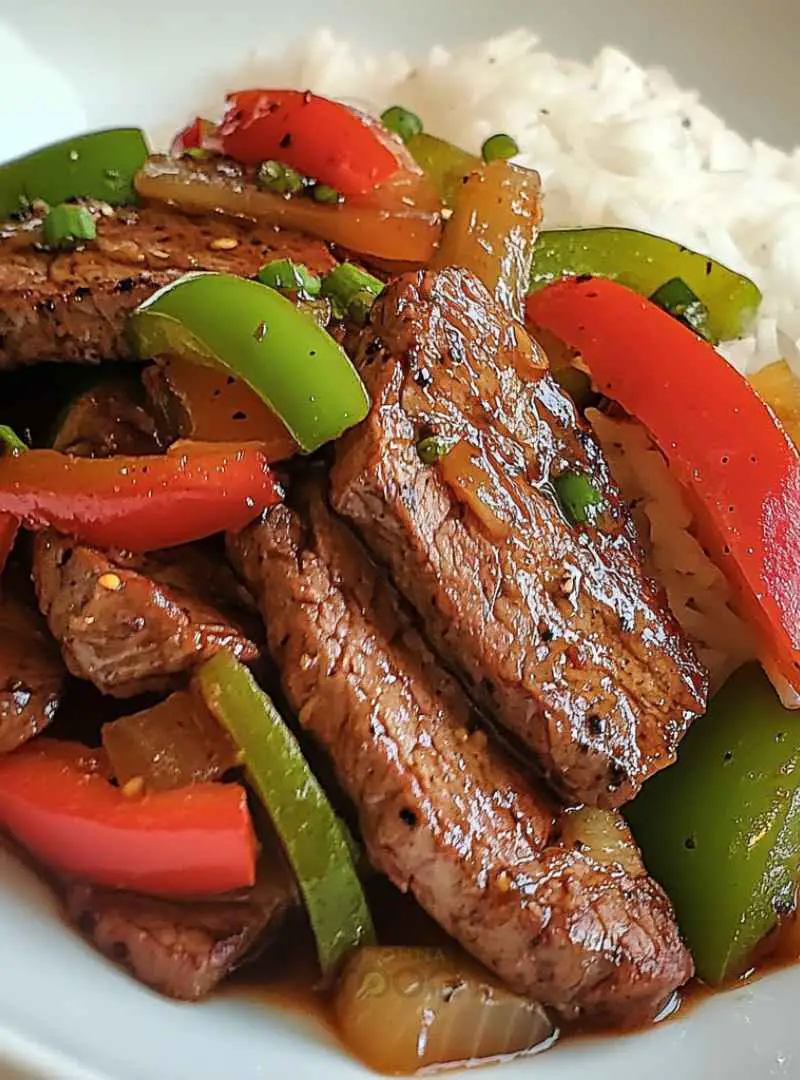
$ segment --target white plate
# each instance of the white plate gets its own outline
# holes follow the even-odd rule
[[[0,159],[83,125],[130,122],[151,125],[192,111],[254,45],[275,47],[323,22],[347,36],[373,46],[411,49],[484,36],[521,24],[539,30],[551,50],[586,58],[607,41],[629,50],[641,61],[669,65],[684,83],[701,87],[708,103],[745,131],[787,146],[796,140],[800,89],[796,61],[796,0],[717,0],[585,0],[537,5],[528,0],[405,0],[390,10],[383,0],[324,0],[276,4],[258,0],[143,0],[125,6],[97,0],[0,0],[0,14],[66,75],[70,85],[47,81],[18,43],[0,35]],[[266,1008],[254,998],[222,996],[199,1006],[176,1005],[149,992],[100,957],[64,926],[45,887],[0,849],[0,1075],[7,1080],[207,1080],[273,1078],[348,1080],[370,1075],[338,1047],[325,1031],[296,1015]],[[499,1079],[583,1080],[589,1069],[597,1080],[710,1080],[800,1076],[800,1027],[796,1020],[800,969],[784,972],[737,991],[711,998],[688,1014],[642,1035],[567,1043],[544,1056],[478,1074]]]

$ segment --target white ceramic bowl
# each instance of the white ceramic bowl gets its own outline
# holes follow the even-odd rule
[[[15,39],[0,34],[0,159],[81,127],[128,122],[151,125],[186,114],[253,45],[276,47],[322,23],[353,39],[375,46],[414,49],[486,36],[522,24],[539,31],[549,49],[586,59],[606,41],[631,51],[639,61],[668,65],[684,83],[701,88],[708,103],[747,133],[787,146],[796,141],[800,83],[796,61],[797,0],[703,0],[582,0],[546,5],[524,0],[407,0],[391,9],[381,0],[330,0],[278,5],[272,0],[143,0],[126,6],[95,0],[0,0],[0,16],[63,75],[63,81],[43,71]],[[180,1005],[157,997],[95,953],[61,922],[55,903],[43,885],[0,848],[0,1076],[8,1080],[253,1080],[257,1078],[351,1080],[370,1074],[333,1043],[327,1032],[296,1014],[270,1009],[255,998],[221,995],[201,1005]],[[800,971],[787,970],[744,988],[711,998],[681,1017],[640,1035],[568,1042],[542,1057],[479,1073],[503,1080],[582,1080],[590,1071],[596,1080],[751,1079],[800,1076],[800,1027],[796,1019]]]

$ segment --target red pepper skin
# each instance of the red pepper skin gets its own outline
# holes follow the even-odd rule
[[[218,141],[216,137],[216,127],[212,122],[201,117],[196,117],[194,121],[179,133],[173,140],[170,151],[172,157],[181,157],[186,150],[195,149],[218,150]]]
[[[401,143],[395,139],[377,122],[344,105],[310,93],[293,90],[244,90],[229,95],[227,111],[218,132],[223,152],[243,164],[254,166],[266,160],[277,160],[294,168],[302,174],[334,188],[345,197],[365,195],[403,168],[416,172]]]
[[[19,522],[17,518],[12,515],[4,514],[0,514],[0,574],[2,574],[9,556],[14,546],[18,532],[19,526]]]
[[[254,884],[257,846],[244,788],[236,784],[201,783],[189,787],[131,797],[112,785],[86,754],[85,748],[43,739],[35,745],[0,759],[0,827],[4,827],[28,850],[49,867],[107,886],[172,897],[217,894]]]
[[[103,459],[76,458],[50,450],[36,450],[0,459],[0,511],[18,516],[28,528],[51,527],[104,549],[118,548],[138,552],[178,545],[222,531],[239,531],[265,508],[279,501],[280,493],[262,450],[254,444],[205,443],[184,441],[174,444],[164,456],[114,457]]]
[[[774,416],[745,379],[711,346],[644,297],[612,280],[576,278],[563,280],[527,297],[527,315],[532,322],[552,332],[581,354],[597,389],[643,423],[667,459],[674,474],[689,494],[705,546],[736,589],[744,613],[756,628],[764,645],[763,661],[778,670],[795,689],[800,689],[800,455]]]

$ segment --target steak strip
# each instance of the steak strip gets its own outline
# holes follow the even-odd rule
[[[356,525],[374,554],[387,564],[398,588],[414,604],[437,651],[460,675],[481,705],[534,752],[550,784],[568,800],[612,807],[631,799],[649,775],[671,763],[688,724],[705,707],[706,675],[654,583],[646,577],[634,527],[596,441],[576,413],[573,403],[542,368],[542,360],[521,328],[507,316],[473,275],[461,269],[405,275],[389,285],[373,310],[371,323],[351,345],[373,403],[368,419],[339,442],[332,480],[333,507]],[[605,500],[599,519],[577,527],[565,518],[552,481],[567,470],[588,478]],[[424,464],[417,450],[418,441],[435,433],[457,444],[434,464]]]
[[[295,493],[298,510],[282,505],[271,509],[264,521],[229,539],[230,553],[256,596],[266,622],[269,648],[281,674],[284,690],[301,723],[331,755],[340,784],[356,806],[369,859],[403,891],[409,891],[440,925],[513,989],[558,1009],[562,1014],[630,1025],[652,1017],[669,994],[692,974],[692,962],[682,942],[667,898],[651,878],[628,875],[620,865],[605,865],[556,841],[558,812],[483,729],[461,688],[440,666],[412,624],[398,597],[350,531],[328,511],[318,482]]]

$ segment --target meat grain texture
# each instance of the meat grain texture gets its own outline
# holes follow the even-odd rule
[[[598,446],[569,399],[546,372],[543,356],[468,270],[450,269],[402,276],[389,285],[373,311],[371,323],[350,346],[373,403],[369,418],[340,442],[332,478],[333,506],[356,526],[375,555],[386,564],[398,588],[414,604],[436,649],[460,674],[481,705],[534,752],[548,781],[565,799],[613,808],[632,798],[649,775],[673,762],[682,736],[705,705],[707,677],[655,584],[646,577],[635,529]],[[553,488],[553,480],[568,470],[586,476],[605,499],[602,518],[579,527],[566,520]],[[416,447],[421,438],[435,434],[456,442],[455,448],[433,465],[423,463]]]
[[[652,1017],[669,994],[690,976],[693,964],[682,942],[668,900],[651,878],[629,874],[618,864],[606,865],[558,842],[559,810],[483,729],[460,687],[431,654],[395,591],[351,532],[330,513],[318,482],[297,494],[298,510],[282,505],[229,542],[232,556],[258,600],[267,626],[269,647],[280,672],[285,692],[302,725],[330,753],[340,784],[356,806],[370,861],[398,887],[413,894],[426,912],[514,990],[558,1009],[562,1015],[628,1025]]]

